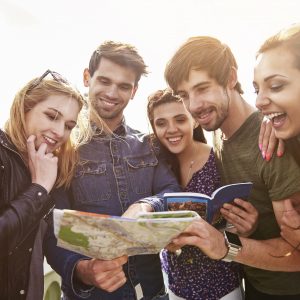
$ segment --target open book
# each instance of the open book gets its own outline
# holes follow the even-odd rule
[[[196,212],[190,211],[164,212],[143,213],[136,219],[90,213],[71,210],[64,210],[54,209],[54,232],[57,239],[57,245],[66,249],[94,258],[109,260],[123,255],[152,254],[157,253],[162,249],[175,237],[183,231],[196,219],[200,218]]]
[[[199,193],[184,192],[170,193],[165,193],[164,196],[165,205],[169,211],[186,210],[191,210],[196,212],[204,219],[213,224],[220,222],[220,215],[219,211],[224,203],[233,201],[236,198],[240,198],[246,200],[249,195],[252,185],[251,181],[244,183],[239,183],[227,185],[221,187],[214,191],[211,196]]]

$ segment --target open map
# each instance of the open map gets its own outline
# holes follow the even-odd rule
[[[162,249],[175,237],[187,228],[195,219],[200,218],[196,212],[190,211],[178,211],[146,213],[142,214],[136,219],[132,219],[106,215],[69,210],[64,210],[54,209],[54,231],[57,238],[57,245],[66,249],[94,258],[109,260],[123,255],[152,254],[157,253]]]

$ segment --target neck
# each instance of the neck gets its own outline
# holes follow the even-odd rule
[[[223,123],[220,128],[222,132],[223,136],[223,138],[228,139],[239,129],[246,120],[256,109],[246,102],[238,92],[234,91],[230,97],[230,102],[228,112],[226,119]]]
[[[200,151],[198,151],[202,143],[198,142],[197,143],[194,139],[190,145],[189,143],[189,147],[188,147],[183,151],[182,152],[177,154],[177,156],[180,165],[184,165],[186,162],[190,162],[189,163],[194,160],[197,156],[199,152]]]

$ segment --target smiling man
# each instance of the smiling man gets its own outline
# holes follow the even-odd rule
[[[162,193],[179,191],[180,187],[166,164],[158,159],[148,136],[129,127],[125,122],[123,112],[130,100],[134,98],[141,75],[147,74],[145,63],[133,46],[109,41],[102,44],[93,52],[88,68],[84,70],[84,85],[89,88],[90,118],[93,135],[90,141],[80,148],[80,162],[68,193],[61,191],[55,195],[57,207],[112,215],[132,217],[139,211],[158,211],[163,210]],[[108,261],[87,258],[55,246],[55,240],[51,232],[45,249],[49,264],[62,276],[62,287],[64,294],[64,299],[117,300],[130,300],[137,299],[135,288],[140,285],[143,293],[143,299],[167,299],[158,255],[144,255],[129,257],[121,257]]]
[[[187,107],[198,122],[206,130],[210,131],[219,130],[220,136],[216,136],[215,149],[223,184],[230,184],[240,182],[253,182],[253,186],[249,200],[259,212],[259,219],[257,228],[250,238],[240,237],[236,234],[221,233],[207,223],[202,220],[197,221],[187,230],[187,234],[181,236],[174,241],[175,248],[188,244],[196,246],[213,259],[223,259],[227,261],[234,261],[244,264],[246,288],[246,299],[300,299],[299,273],[300,252],[280,237],[280,229],[282,213],[285,209],[284,203],[289,199],[300,200],[300,171],[293,158],[289,153],[283,158],[274,157],[269,163],[264,160],[257,145],[262,115],[246,102],[242,97],[243,92],[237,78],[237,64],[229,47],[215,38],[204,36],[198,36],[190,39],[178,49],[167,65],[165,73],[166,80],[175,93],[183,98]],[[235,205],[225,204],[222,213],[238,222],[230,212],[239,209]]]

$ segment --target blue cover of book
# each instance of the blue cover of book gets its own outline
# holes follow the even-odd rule
[[[232,201],[236,198],[240,198],[244,200],[247,200],[251,190],[253,184],[249,182],[244,183],[237,183],[223,186],[214,191],[211,196],[199,193],[184,192],[170,193],[164,193],[164,203],[166,208],[171,211],[182,210],[192,210],[198,213],[201,217],[209,222],[209,223],[214,224],[221,222],[221,217],[219,211],[223,204]]]

